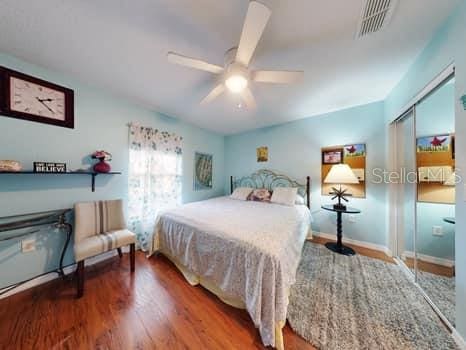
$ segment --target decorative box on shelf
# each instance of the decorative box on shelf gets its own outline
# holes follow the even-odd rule
[[[66,171],[66,163],[46,162],[33,162],[33,171],[37,173],[65,173]]]

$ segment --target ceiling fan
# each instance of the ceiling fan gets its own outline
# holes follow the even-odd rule
[[[221,76],[221,82],[201,101],[201,105],[208,103],[223,93],[226,88],[233,93],[240,94],[243,100],[248,108],[255,108],[256,104],[255,99],[248,85],[251,81],[256,82],[286,84],[296,82],[304,76],[304,71],[287,71],[253,70],[249,70],[249,64],[267,23],[271,15],[271,10],[260,2],[254,1],[250,1],[238,47],[231,48],[225,54],[224,67],[206,62],[202,60],[188,57],[172,52],[167,53],[169,62],[213,73]]]

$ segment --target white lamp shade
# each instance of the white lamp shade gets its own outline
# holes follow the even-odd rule
[[[337,164],[332,166],[323,183],[338,184],[358,184],[359,182],[358,178],[356,177],[354,173],[351,169],[347,164]]]

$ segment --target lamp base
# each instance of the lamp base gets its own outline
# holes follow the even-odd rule
[[[346,210],[347,207],[343,204],[339,203],[337,203],[333,205],[333,208],[336,210]]]
[[[325,244],[326,248],[336,253],[347,256],[351,256],[356,255],[356,253],[352,248],[342,245],[338,245],[338,243],[334,242],[329,242]]]

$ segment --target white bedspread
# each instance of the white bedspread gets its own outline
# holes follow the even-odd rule
[[[309,209],[304,204],[292,207],[259,202],[235,200],[228,197],[222,197],[204,201],[187,204],[160,214],[157,219],[151,254],[159,249],[168,253],[196,274],[211,279],[225,294],[243,301],[255,325],[259,329],[264,345],[275,346],[275,334],[274,329],[276,322],[285,321],[288,302],[289,287],[295,282],[296,270],[299,262],[302,248],[309,229],[310,219]]]

